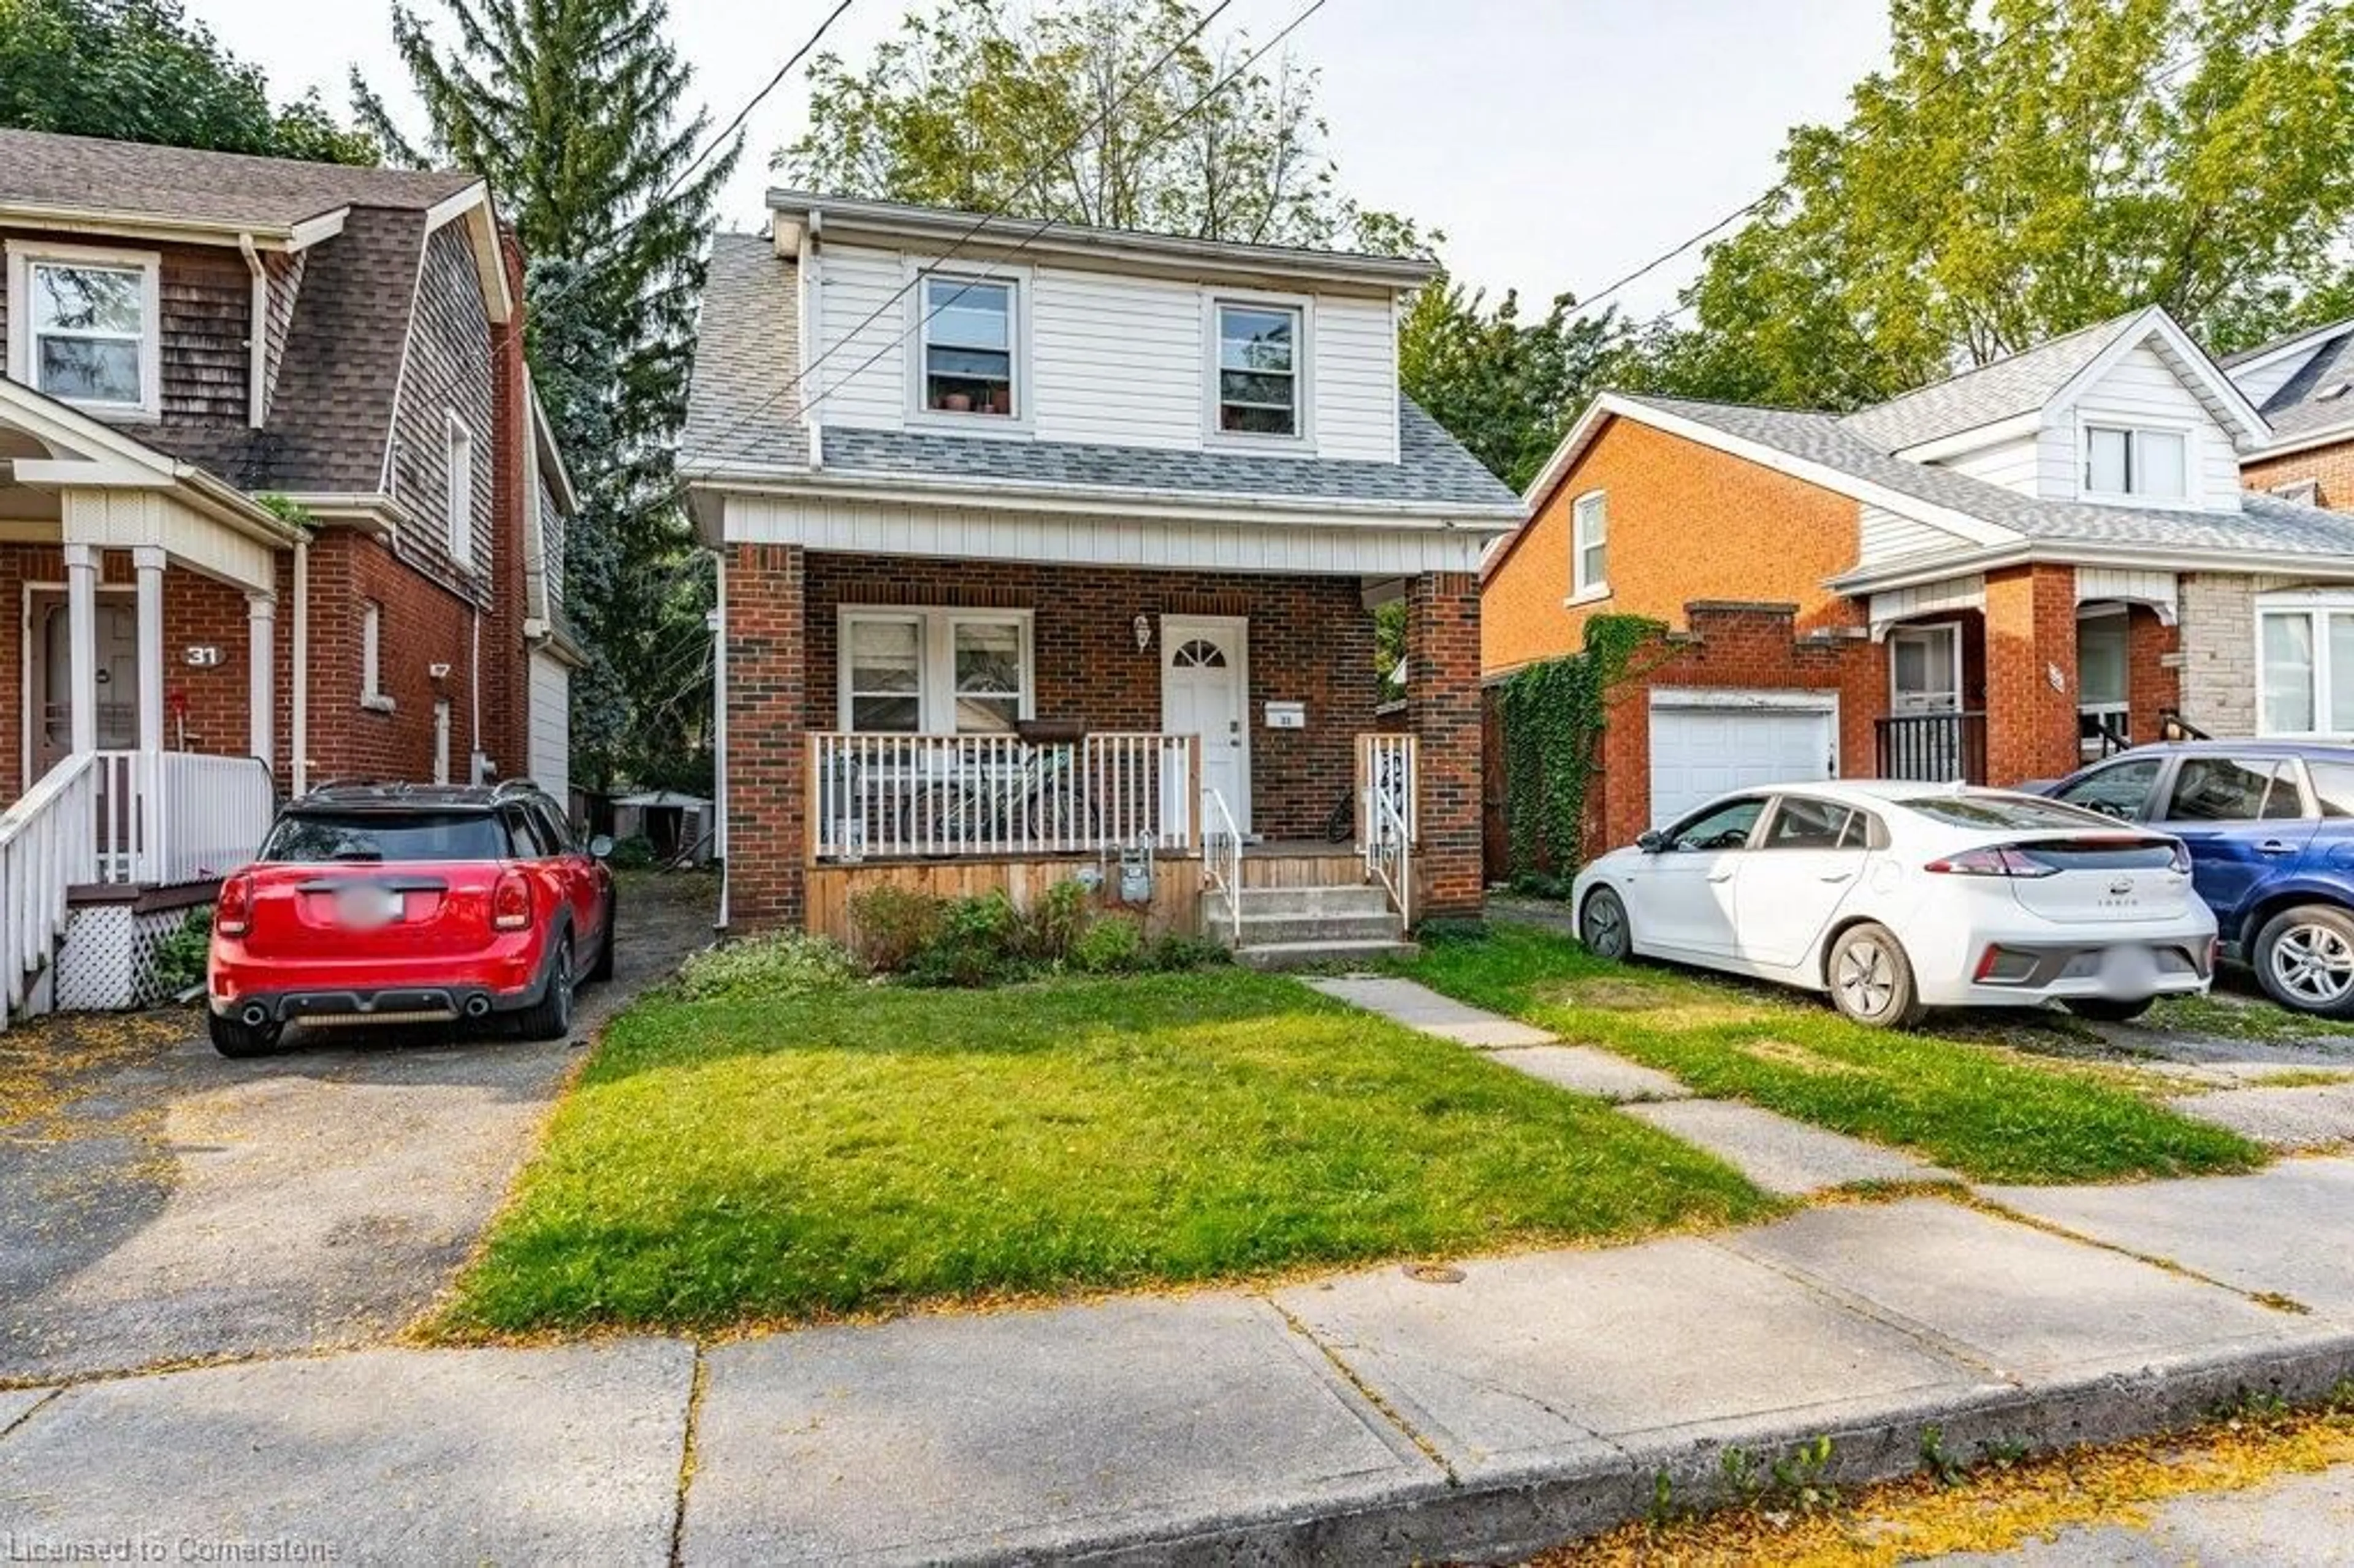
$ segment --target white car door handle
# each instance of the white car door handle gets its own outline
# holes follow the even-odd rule
[[[1734,874],[1732,869],[1709,874],[1708,880],[1712,884],[1721,884],[1731,880]]]
[[[1823,884],[1838,884],[1852,879],[1853,873],[1840,873],[1821,875],[1819,879]]]

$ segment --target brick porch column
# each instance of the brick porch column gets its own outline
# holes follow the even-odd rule
[[[2035,779],[2053,779],[2073,771],[2081,763],[2077,723],[2076,611],[2074,569],[2066,566],[2033,565],[1988,573],[1986,578],[1986,635],[1988,784],[2002,788]]]
[[[803,921],[807,835],[805,556],[800,546],[737,545],[726,553],[725,608],[727,860],[726,906],[728,928],[740,931],[797,927]]]
[[[1465,572],[1417,576],[1408,585],[1406,637],[1408,711],[1411,728],[1418,740],[1419,792],[1416,918],[1479,916],[1484,893],[1481,834],[1481,750],[1479,593],[1477,577]]]

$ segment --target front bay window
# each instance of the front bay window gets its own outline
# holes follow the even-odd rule
[[[839,718],[842,729],[856,733],[991,734],[1012,732],[1022,719],[1031,716],[1034,694],[1031,618],[1028,612],[940,609],[858,609],[841,611]]]
[[[2354,735],[2354,598],[2262,605],[2258,614],[2259,727],[2264,735]]]

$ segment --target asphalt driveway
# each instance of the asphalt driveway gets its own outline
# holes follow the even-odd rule
[[[642,876],[625,883],[616,980],[584,990],[572,1040],[549,1044],[414,1030],[307,1034],[276,1057],[232,1063],[210,1049],[196,1013],[54,1018],[0,1036],[0,1386],[218,1358],[353,1346],[383,1339],[422,1310],[463,1259],[532,1146],[535,1130],[585,1043],[612,1012],[710,939],[717,882],[703,876]]]

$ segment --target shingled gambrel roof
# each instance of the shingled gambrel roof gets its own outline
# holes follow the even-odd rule
[[[91,211],[164,221],[199,221],[284,229],[351,205],[422,212],[481,183],[477,176],[461,172],[365,168],[0,128],[0,207]]]
[[[1271,503],[1383,505],[1519,518],[1519,498],[1408,398],[1399,398],[1400,461],[1391,462],[900,431],[827,424],[823,431],[822,469],[811,470],[808,437],[800,418],[797,269],[764,236],[722,235],[715,242],[704,297],[694,380],[680,451],[680,468],[690,474],[769,473],[795,469],[854,479],[950,479],[1003,490],[1074,489],[1264,500]]]

